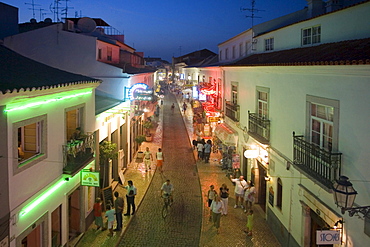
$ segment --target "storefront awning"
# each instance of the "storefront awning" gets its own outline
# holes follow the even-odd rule
[[[214,133],[222,142],[224,144],[230,146],[236,146],[237,144],[238,139],[238,135],[236,131],[231,128],[231,127],[224,123],[221,123],[216,126]]]

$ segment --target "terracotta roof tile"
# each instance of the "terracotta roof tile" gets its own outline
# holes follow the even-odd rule
[[[255,54],[249,56],[234,63],[226,65],[224,66],[273,66],[316,65],[347,65],[366,64],[370,64],[370,38],[364,39],[350,40],[333,43],[329,43],[315,46],[285,50],[280,51]]]

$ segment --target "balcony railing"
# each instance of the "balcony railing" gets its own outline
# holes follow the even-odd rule
[[[229,101],[226,101],[225,114],[228,117],[234,121],[239,122],[240,117],[239,106],[239,105],[234,104]]]
[[[333,153],[321,148],[314,144],[308,141],[304,140],[304,136],[296,136],[293,131],[294,160],[294,164],[313,177],[328,188],[331,188],[334,180],[339,178],[341,169],[341,153]]]
[[[95,135],[93,134],[87,136],[81,140],[73,140],[66,144],[68,145],[63,145],[63,161],[64,165],[63,172],[65,174],[74,175],[78,172],[90,162],[94,159],[95,147]]]
[[[259,116],[255,113],[251,113],[248,111],[249,118],[248,127],[248,134],[250,135],[263,144],[269,144],[270,142],[270,120],[263,118]]]

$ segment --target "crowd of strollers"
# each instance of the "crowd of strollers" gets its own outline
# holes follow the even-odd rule
[[[255,188],[252,181],[245,181],[243,175],[236,178],[230,175],[231,180],[235,186],[234,192],[236,201],[235,202],[234,209],[241,207],[247,215],[247,220],[244,231],[248,236],[252,236],[253,222],[253,209],[252,209],[255,199]],[[215,189],[214,185],[210,185],[210,187],[207,193],[208,205],[210,212],[209,221],[211,221],[216,229],[218,235],[220,232],[220,220],[222,216],[226,216],[228,213],[228,207],[229,189],[226,184],[222,184],[218,191]]]

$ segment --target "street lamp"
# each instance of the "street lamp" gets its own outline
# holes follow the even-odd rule
[[[343,214],[347,211],[349,212],[349,216],[351,217],[355,214],[361,213],[362,214],[366,217],[370,218],[370,206],[357,207],[353,207],[354,201],[357,194],[357,191],[353,188],[352,183],[348,180],[349,178],[345,176],[340,176],[339,180],[336,180],[336,181],[333,186],[334,194],[334,199],[337,206],[341,208],[342,215]]]

